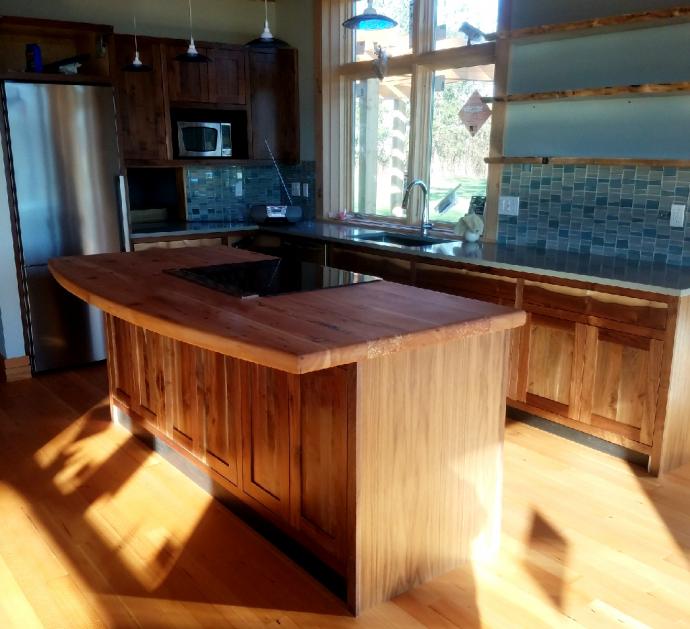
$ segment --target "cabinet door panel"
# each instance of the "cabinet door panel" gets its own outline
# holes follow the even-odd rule
[[[131,401],[135,411],[147,422],[155,428],[164,428],[158,423],[163,421],[164,413],[164,397],[163,350],[162,337],[150,331],[137,327],[132,327],[131,331],[135,343],[136,361],[133,375],[137,383],[136,389],[137,397]]]
[[[299,108],[297,70],[297,51],[293,49],[277,49],[261,51],[252,50],[249,54],[251,92],[252,146],[252,159],[271,159],[265,144],[266,139],[278,161],[293,163],[299,162],[300,151]]]
[[[258,501],[271,510],[287,519],[289,515],[289,452],[290,447],[289,404],[289,377],[286,373],[247,363],[243,367],[243,473],[243,490]]]
[[[589,332],[588,355],[582,413],[582,420],[647,445],[651,445],[654,419],[656,408],[663,343],[658,340],[635,336],[593,327]]]
[[[172,103],[178,102],[183,103],[209,103],[209,62],[182,62],[177,60],[176,56],[186,51],[188,44],[181,43],[179,44],[169,44],[165,45],[166,55],[167,75],[169,99]],[[208,55],[208,49],[197,46],[198,52],[204,55]]]
[[[222,104],[242,105],[246,104],[246,74],[245,70],[246,56],[244,52],[236,50],[230,50],[222,48],[213,48],[209,50],[209,55],[212,61],[209,65],[209,95],[211,103]]]
[[[203,370],[204,394],[199,401],[199,413],[203,417],[205,428],[205,458],[208,465],[236,486],[238,482],[238,459],[240,432],[240,391],[238,361],[213,352],[203,352]]]
[[[316,372],[301,377],[298,431],[299,448],[295,449],[297,460],[293,481],[292,505],[293,509],[293,524],[309,538],[336,558],[344,562],[346,554],[347,479],[348,414],[354,409],[350,399],[353,391],[351,370],[347,368],[336,368]]]
[[[133,41],[131,36],[115,35],[115,62],[113,70],[113,76],[117,94],[118,116],[121,129],[120,137],[124,159],[151,160],[163,160],[171,158],[171,145],[169,139],[169,126],[164,91],[164,79],[160,45],[157,40],[143,37],[137,39],[142,60],[154,69],[149,73],[134,73],[122,71],[122,67],[132,62],[133,52]]]
[[[526,360],[523,364],[527,372],[524,377],[525,399],[532,406],[562,415],[571,419],[579,419],[579,391],[582,373],[581,326],[573,322],[535,315],[530,315],[522,346],[527,352]]]

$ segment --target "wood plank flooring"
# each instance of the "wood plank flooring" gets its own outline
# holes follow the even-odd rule
[[[504,521],[500,559],[491,565],[467,567],[448,574],[353,619],[335,597],[156,454],[107,421],[105,369],[101,366],[0,385],[0,627],[207,627],[366,628],[567,627],[690,627],[690,466],[659,481],[621,461],[519,423],[510,423],[507,430]]]

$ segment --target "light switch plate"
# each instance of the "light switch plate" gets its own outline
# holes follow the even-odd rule
[[[309,198],[309,184],[307,183],[303,183],[302,186],[302,196],[305,198]]]
[[[299,196],[301,193],[301,186],[299,182],[295,182],[291,183],[291,194],[294,196]]]
[[[685,220],[685,214],[686,206],[682,204],[672,204],[671,206],[670,227],[683,227]]]
[[[519,197],[511,196],[499,196],[499,214],[504,215],[514,216],[518,216],[519,212]]]
[[[243,185],[242,181],[237,181],[234,187],[235,191],[235,195],[238,199],[239,198],[243,196]]]

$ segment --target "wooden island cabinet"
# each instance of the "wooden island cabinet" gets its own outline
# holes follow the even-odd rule
[[[495,556],[499,543],[502,490],[502,455],[510,332],[526,321],[521,311],[383,281],[243,300],[170,275],[165,270],[266,259],[259,254],[219,246],[65,258],[50,261],[51,271],[64,288],[106,313],[111,411],[116,421],[173,449],[239,502],[270,523],[328,568],[342,584],[350,609],[356,614],[472,559],[479,561]]]

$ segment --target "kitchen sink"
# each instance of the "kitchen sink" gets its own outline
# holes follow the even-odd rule
[[[453,241],[449,239],[442,239],[423,236],[418,236],[395,233],[380,232],[372,234],[366,234],[355,236],[355,240],[402,246],[415,247],[420,247],[451,242]]]

